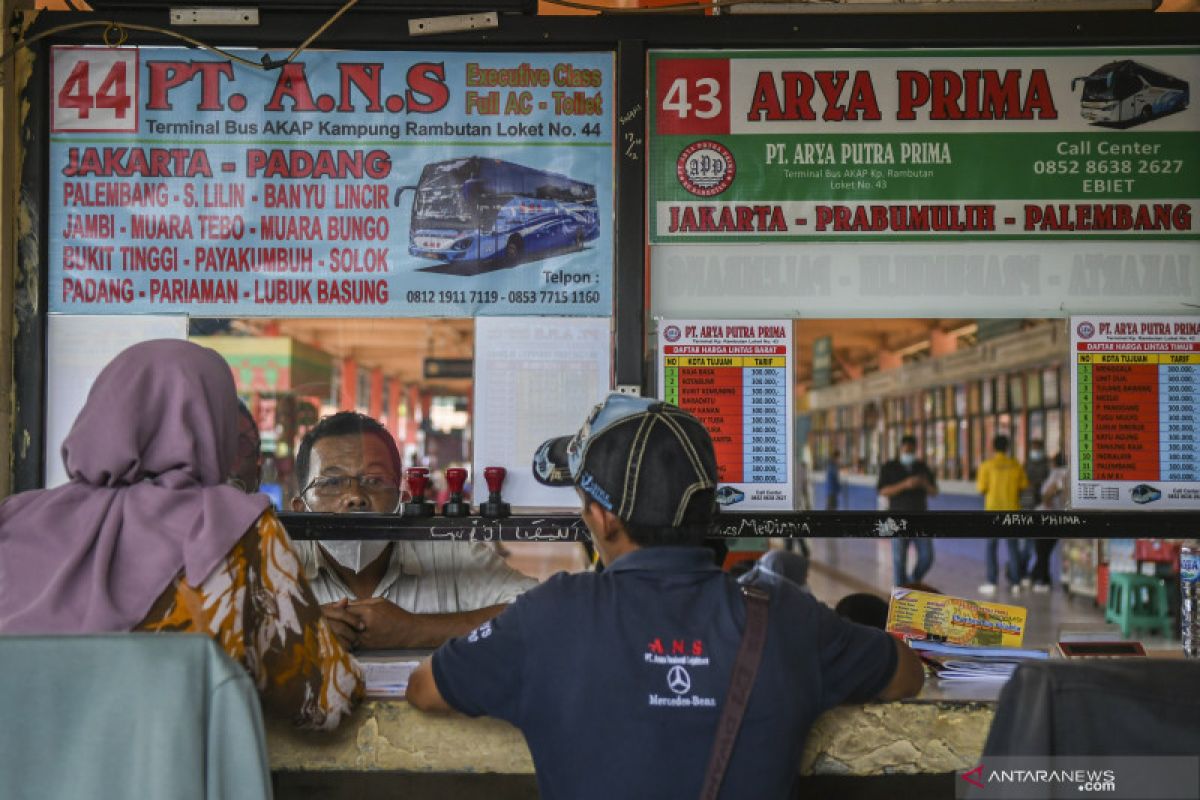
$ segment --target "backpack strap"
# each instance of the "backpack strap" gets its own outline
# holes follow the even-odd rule
[[[746,605],[746,624],[739,647],[709,760],[700,796],[701,800],[716,800],[732,753],[756,677],[765,643],[770,594],[764,590],[753,586],[741,586]]]

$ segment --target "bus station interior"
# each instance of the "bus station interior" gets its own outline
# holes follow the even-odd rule
[[[1069,449],[1070,377],[1065,324],[1053,319],[794,319],[792,326],[796,350],[797,456],[801,508],[821,513],[825,507],[827,468],[834,452],[839,453],[840,511],[874,511],[882,508],[876,485],[881,464],[896,457],[902,435],[916,435],[919,457],[933,469],[940,492],[929,500],[930,511],[983,511],[983,500],[974,483],[980,463],[990,456],[990,442],[998,433],[1010,436],[1014,459],[1026,463],[1030,441],[1041,441],[1048,460]],[[435,493],[444,493],[443,469],[470,463],[473,389],[470,366],[475,344],[473,321],[448,318],[368,319],[246,318],[233,320],[193,319],[191,339],[223,352],[237,376],[239,392],[259,421],[267,474],[278,484],[282,507],[288,509],[296,489],[289,458],[304,431],[318,419],[338,409],[355,408],[381,420],[398,438],[406,463],[431,467]],[[1096,566],[1115,560],[1118,569],[1134,564],[1133,539],[1153,538],[1152,530],[1130,530],[1126,541],[1063,541],[1053,554],[1054,593],[1001,594],[998,599],[1029,607],[1030,641],[1050,645],[1063,624],[1104,623],[1104,609],[1096,599]],[[854,539],[824,539],[811,541],[813,593],[832,606],[844,595],[864,591],[886,597],[893,584],[891,542]],[[985,539],[948,539],[935,542],[935,562],[924,582],[950,595],[976,597],[985,579]],[[578,570],[588,567],[582,549],[550,544],[508,544],[512,565],[543,580],[559,569]],[[827,376],[814,378],[814,342],[829,337]],[[784,546],[783,539],[756,544],[757,548]]]
[[[653,231],[676,223],[650,203],[655,168],[673,180],[676,154],[653,164],[651,54],[681,50],[912,49],[962,48],[1173,47],[1194,56],[1200,28],[1193,15],[1175,29],[1147,8],[1104,17],[1105,0],[1054,3],[1041,27],[1019,2],[1007,13],[929,13],[926,2],[885,17],[888,4],[830,3],[865,8],[815,14],[810,4],[786,3],[793,14],[751,19],[771,8],[742,8],[720,20],[680,15],[639,17],[664,0],[602,0],[594,4],[629,14],[606,14],[589,28],[572,5],[505,0],[498,29],[417,35],[400,31],[405,10],[370,1],[330,28],[318,49],[518,53],[552,50],[611,55],[613,163],[606,196],[569,179],[522,204],[571,202],[585,208],[586,224],[557,223],[542,246],[531,239],[415,233],[416,220],[454,217],[448,207],[487,195],[487,178],[474,157],[427,165],[426,188],[454,173],[458,184],[419,196],[419,186],[387,186],[387,214],[415,231],[393,236],[403,257],[458,251],[420,272],[469,279],[497,272],[535,275],[552,256],[583,259],[601,251],[613,262],[604,302],[609,390],[664,397],[659,361],[670,320],[779,320],[789,337],[790,509],[762,516],[817,534],[729,538],[725,569],[744,570],[767,550],[804,550],[809,558],[807,589],[827,606],[857,592],[888,599],[895,585],[894,541],[878,476],[910,435],[938,485],[928,504],[933,560],[920,588],[1026,608],[1025,646],[1052,650],[1067,629],[1115,631],[1106,607],[1111,574],[1132,572],[1178,586],[1178,532],[1200,517],[1190,510],[1063,511],[1093,535],[1059,539],[1050,557],[1051,590],[988,579],[985,552],[997,529],[975,481],[997,435],[1009,437],[1012,457],[1026,465],[1036,442],[1046,460],[1072,457],[1076,366],[1071,327],[1073,313],[1196,316],[1195,236],[1100,237],[1080,256],[1066,236],[1029,237],[1017,256],[996,255],[991,242],[932,243],[907,265],[887,240],[655,241]],[[0,162],[0,239],[6,244],[0,272],[0,430],[10,435],[11,458],[0,460],[0,496],[66,481],[59,453],[70,416],[82,403],[77,387],[99,370],[88,354],[147,331],[167,331],[220,352],[257,427],[263,489],[281,512],[296,511],[295,454],[302,437],[324,416],[350,409],[377,419],[395,437],[404,466],[429,468],[428,500],[446,501],[445,469],[465,466],[476,507],[484,496],[477,440],[497,431],[482,429],[479,353],[486,344],[486,315],[404,316],[313,313],[300,297],[272,296],[270,315],[83,313],[59,313],[51,299],[49,207],[53,184],[50,119],[30,96],[46,96],[50,47],[111,44],[112,32],[67,29],[0,64],[0,116],[5,132]],[[270,756],[278,797],[385,796],[536,797],[528,751],[519,733],[492,720],[431,721],[399,701],[373,699],[328,743],[269,722]],[[935,688],[916,703],[841,709],[814,730],[802,768],[816,797],[949,796],[952,774],[976,763],[1000,688]],[[200,28],[233,48],[280,49],[301,42],[342,4],[263,3],[264,27]],[[564,540],[494,542],[507,564],[535,579],[596,568],[592,548]],[[29,8],[50,9],[55,23],[69,24],[83,0],[2,1],[6,50],[16,34],[52,27]],[[583,372],[514,368],[509,382],[491,392],[512,395],[513,403],[581,381]],[[1178,599],[1169,626],[1119,633],[1158,655],[1179,655]],[[107,3],[128,24],[162,21],[153,2]],[[1079,75],[1086,92],[1137,79],[1128,67],[1115,68],[1112,81]],[[516,517],[575,515],[577,507],[514,507]],[[180,44],[151,31],[138,40],[153,48]],[[1159,10],[1200,10],[1195,0],[1168,0]],[[496,205],[486,213],[494,234],[507,212]],[[866,725],[881,736],[875,747],[856,741]],[[838,784],[848,774],[880,783]],[[486,10],[477,2],[461,2],[456,11]],[[432,15],[437,3],[408,3]]]

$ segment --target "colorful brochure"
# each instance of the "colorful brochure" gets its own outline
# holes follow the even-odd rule
[[[1019,647],[1023,642],[1027,611],[1022,607],[973,600],[901,588],[895,588],[892,593],[887,620],[886,630],[909,639],[926,640],[957,645],[984,647]]]

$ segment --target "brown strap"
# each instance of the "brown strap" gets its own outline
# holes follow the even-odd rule
[[[751,586],[741,586],[746,602],[746,624],[732,672],[731,679],[710,757],[703,786],[700,795],[701,800],[716,800],[726,771],[756,677],[766,637],[769,597],[767,591]]]

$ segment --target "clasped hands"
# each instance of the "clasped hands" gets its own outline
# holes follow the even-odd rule
[[[344,599],[322,606],[322,612],[335,637],[347,650],[392,648],[404,645],[406,633],[414,628],[415,615],[383,598],[372,598],[351,601]]]

